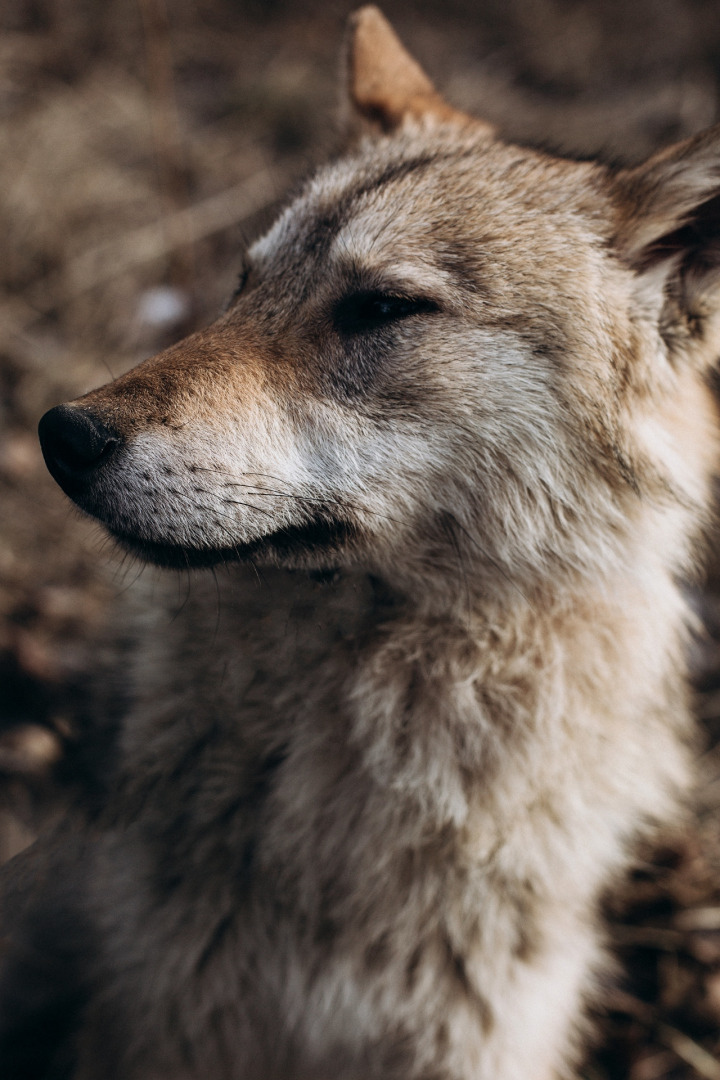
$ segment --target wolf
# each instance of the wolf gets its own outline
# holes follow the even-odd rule
[[[245,257],[239,287],[219,320],[116,380],[43,416],[39,432],[47,466],[65,492],[124,546],[148,562],[182,570],[223,565],[217,590],[199,573],[183,616],[170,624],[157,592],[131,672],[132,700],[116,740],[101,802],[91,814],[77,811],[6,872],[0,1023],[0,1073],[9,1080],[554,1080],[576,1076],[588,1032],[588,1009],[609,977],[600,899],[631,865],[636,844],[679,816],[693,775],[684,654],[694,621],[681,583],[695,572],[710,520],[719,423],[710,380],[720,346],[720,127],[698,135],[628,169],[571,159],[504,142],[491,126],[447,104],[374,6],[351,19],[347,52],[347,151],[312,177]]]

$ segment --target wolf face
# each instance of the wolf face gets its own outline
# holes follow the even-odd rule
[[[120,541],[154,562],[183,566],[246,558],[289,566],[324,567],[359,562],[381,571],[400,566],[410,582],[446,566],[446,584],[461,577],[487,588],[510,579],[529,589],[558,574],[595,572],[622,557],[619,548],[638,515],[638,498],[703,503],[702,452],[692,431],[708,427],[711,409],[696,378],[683,367],[667,311],[674,287],[675,324],[689,325],[678,255],[684,220],[708,194],[700,184],[690,208],[686,188],[698,183],[694,159],[707,154],[707,144],[687,144],[672,161],[662,156],[637,172],[614,175],[599,165],[569,162],[501,143],[488,127],[446,107],[398,44],[392,78],[367,40],[371,17],[351,48],[355,115],[382,128],[360,138],[350,155],[319,173],[248,253],[240,288],[224,315],[211,326],[98,391],[46,415],[40,428],[43,447],[51,473],[81,508],[100,519]],[[685,338],[710,363],[716,351],[705,310]],[[410,87],[397,97],[399,55]],[[667,411],[696,417],[677,429]]]

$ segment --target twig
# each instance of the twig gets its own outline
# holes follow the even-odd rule
[[[143,24],[150,111],[159,188],[165,211],[164,223],[170,234],[170,249],[173,255],[169,275],[176,283],[187,287],[192,283],[194,258],[191,238],[184,233],[184,219],[172,213],[186,208],[189,200],[184,170],[184,158],[175,91],[169,15],[166,0],[138,0]]]
[[[239,184],[221,193],[125,234],[120,240],[108,242],[90,249],[70,260],[61,271],[38,282],[26,296],[38,316],[59,304],[68,302],[136,267],[168,255],[177,243],[194,242],[237,224],[273,202],[274,178],[270,170],[261,170]]]
[[[677,1056],[696,1070],[699,1075],[707,1080],[720,1080],[720,1061],[687,1035],[668,1025],[659,1022],[657,1026],[657,1032],[660,1040],[670,1047]]]
[[[635,946],[646,947],[664,951],[674,951],[682,944],[683,938],[679,929],[661,927],[621,925],[617,924],[611,927],[611,936],[614,944],[622,947]]]
[[[720,907],[706,906],[699,908],[686,910],[678,914],[675,919],[675,924],[680,931],[703,931],[707,932],[720,931]]]

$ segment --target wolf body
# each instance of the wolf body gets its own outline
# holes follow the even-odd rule
[[[720,289],[716,250],[720,133],[717,128],[628,171],[569,161],[500,141],[493,129],[447,106],[374,7],[355,15],[349,42],[349,154],[314,177],[249,253],[239,292],[218,322],[110,384],[46,415],[40,427],[45,460],[64,489],[126,546],[153,562],[179,567],[241,562],[213,583],[196,582],[183,617],[169,624],[157,596],[104,804],[91,821],[74,822],[17,864],[7,888],[1,1075],[97,1080],[556,1080],[573,1075],[586,1037],[584,1014],[607,969],[598,900],[629,864],[636,841],[675,817],[691,776],[683,653],[691,618],[678,580],[693,571],[698,537],[707,523],[717,451],[717,415],[706,379],[718,352]]]

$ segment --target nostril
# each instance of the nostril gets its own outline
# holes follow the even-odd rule
[[[74,406],[62,405],[52,409],[44,415],[40,421],[38,430],[42,451],[49,470],[56,479],[69,474],[76,475],[97,468],[99,464],[111,455],[120,443],[120,438],[91,412]]]

